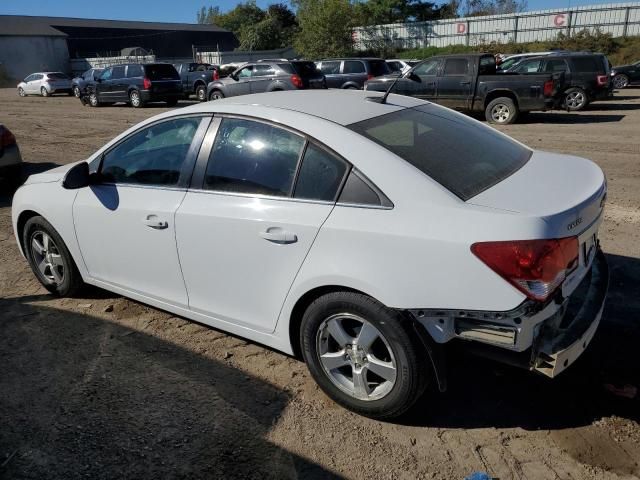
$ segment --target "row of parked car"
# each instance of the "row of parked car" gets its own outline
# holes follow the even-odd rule
[[[268,59],[244,63],[225,76],[220,67],[204,63],[162,63],[114,65],[103,70],[91,69],[73,80],[60,72],[32,74],[17,86],[20,95],[35,94],[46,96],[56,93],[73,94],[94,107],[122,102],[138,108],[152,102],[165,102],[170,106],[191,95],[202,101],[255,93],[287,90],[336,88],[386,91],[390,87],[394,92],[436,102],[457,110],[483,113],[489,122],[507,124],[515,122],[519,116],[529,111],[559,108],[576,111],[586,108],[591,102],[610,97],[614,88],[622,88],[640,79],[640,62],[631,65],[612,68],[605,55],[583,52],[551,51],[517,55],[502,58],[489,54],[468,54],[436,56],[422,61],[416,60],[365,58],[343,58],[325,59],[315,62],[304,60]]]

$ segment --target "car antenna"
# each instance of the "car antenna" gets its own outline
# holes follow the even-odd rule
[[[366,97],[367,100],[370,101],[382,104],[386,104],[387,98],[396,84],[399,79],[402,78],[407,77],[411,74],[414,69],[418,64],[409,69],[405,74],[401,74],[397,76],[395,80],[392,82],[390,86],[382,97]]]

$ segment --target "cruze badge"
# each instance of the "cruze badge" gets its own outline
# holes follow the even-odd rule
[[[568,230],[572,230],[573,229],[582,223],[582,217],[578,217],[576,220],[568,224],[567,227]]]

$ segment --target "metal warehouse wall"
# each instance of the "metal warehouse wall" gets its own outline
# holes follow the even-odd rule
[[[509,42],[527,42],[555,39],[559,32],[571,34],[587,29],[599,27],[601,31],[611,33],[614,37],[640,35],[640,2],[630,2],[578,7],[553,9],[492,16],[468,17],[437,21],[382,25],[356,28],[353,34],[356,49],[364,50],[385,44],[403,48],[412,48],[430,46],[440,47],[457,44],[475,45],[492,42],[504,43]]]
[[[0,62],[10,78],[20,81],[32,72],[49,71],[60,71],[69,73],[69,55],[66,40],[61,37],[23,36],[0,36]]]

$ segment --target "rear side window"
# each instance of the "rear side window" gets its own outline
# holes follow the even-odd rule
[[[348,165],[343,161],[326,151],[310,143],[305,152],[295,189],[294,198],[330,201],[335,200],[339,188],[341,184]]]
[[[152,64],[144,66],[145,71],[147,77],[151,80],[179,80],[180,78],[176,70],[172,65],[168,64]]]
[[[47,74],[48,78],[56,80],[62,80],[69,79],[69,77],[65,74],[60,72],[57,72],[53,73]]]
[[[344,62],[344,66],[343,73],[350,74],[365,73],[366,71],[364,64],[360,61],[348,60]]]
[[[374,76],[378,76],[390,74],[391,72],[387,64],[384,60],[369,60],[370,71],[369,73]]]
[[[281,70],[285,72],[285,73],[292,74],[296,73],[292,64],[284,63],[280,63],[282,64],[278,64],[278,66]]]
[[[444,74],[446,76],[469,75],[469,60],[465,58],[450,58],[445,61]]]
[[[559,72],[565,72],[568,70],[566,62],[564,59],[549,59],[546,63],[544,71],[548,73]]]
[[[205,175],[204,188],[210,190],[282,196],[290,195],[298,163],[305,141],[302,137],[286,130],[263,123],[243,119],[223,118],[209,159]]]
[[[323,74],[339,74],[340,72],[340,61],[323,61],[321,64],[321,70]]]
[[[124,78],[124,74],[125,68],[124,66],[115,66],[114,68],[113,66],[112,77],[113,79],[117,79]]]
[[[598,62],[595,57],[591,56],[585,56],[583,57],[574,57],[572,60],[573,66],[573,70],[577,72],[604,72],[604,65],[602,62]]]
[[[531,151],[505,136],[470,119],[443,108],[430,105],[401,110],[353,124],[347,127],[377,143],[405,160],[465,201],[505,179],[526,164],[531,155]]]
[[[127,77],[130,78],[143,77],[144,75],[144,69],[142,65],[129,65],[127,68]]]

